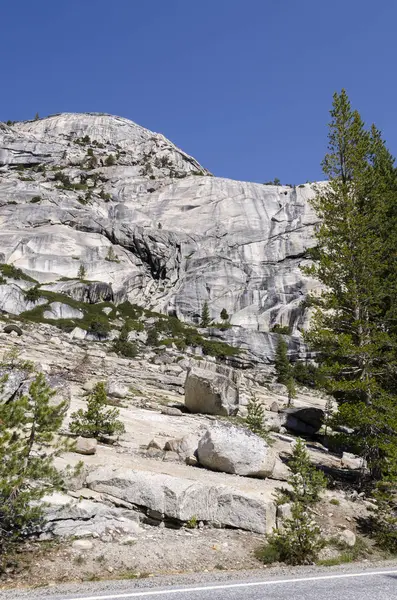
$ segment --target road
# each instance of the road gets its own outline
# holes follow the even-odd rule
[[[140,582],[115,582],[117,589],[110,591],[108,582],[104,590],[99,582],[95,587],[89,586],[84,594],[84,583],[77,593],[59,592],[55,589],[38,589],[30,591],[0,592],[0,598],[10,600],[125,600],[131,599],[156,600],[305,600],[397,600],[397,568],[362,571],[356,572],[332,572],[332,574],[321,573],[316,575],[286,578],[272,578],[257,580],[228,581],[188,586],[157,588],[138,587]],[[152,584],[157,585],[152,579]]]

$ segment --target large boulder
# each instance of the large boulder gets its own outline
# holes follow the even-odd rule
[[[88,487],[98,492],[107,494],[141,508],[145,507],[159,518],[166,518],[184,522],[194,518],[200,521],[262,533],[269,533],[275,525],[275,505],[273,501],[266,500],[258,493],[251,495],[233,487],[205,484],[198,481],[157,473],[127,469],[116,469],[102,467],[88,474],[87,481]]]
[[[263,439],[246,429],[236,427],[230,424],[223,424],[219,423],[208,429],[199,441],[197,453],[199,462],[204,467],[217,471],[251,477],[266,478],[271,476],[275,465],[276,456],[269,446]]]
[[[290,408],[283,411],[283,425],[289,430],[299,434],[308,435],[313,435],[317,433],[321,427],[324,421],[324,412],[322,409],[314,407],[306,407],[300,408]]]
[[[82,311],[67,304],[59,302],[52,302],[44,313],[44,318],[49,319],[81,319],[84,315],[83,311]]]
[[[183,437],[184,438],[172,439],[168,440],[164,446],[164,450],[170,452],[175,452],[180,458],[185,459],[190,456],[192,456],[196,454],[198,443],[198,435],[191,434]]]
[[[185,383],[185,406],[192,412],[227,416],[237,414],[239,406],[238,376],[232,368],[209,362],[202,362],[199,367],[193,366],[188,371]]]
[[[28,371],[18,368],[12,368],[4,367],[0,369],[0,378],[3,382],[0,387],[0,403],[4,404],[19,394],[30,375]]]

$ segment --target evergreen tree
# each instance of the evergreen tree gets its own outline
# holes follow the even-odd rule
[[[34,118],[35,122],[36,121],[40,119],[39,114],[37,111]]]
[[[288,348],[287,344],[282,335],[278,335],[278,340],[275,357],[275,367],[277,382],[287,385],[287,384],[291,377],[291,366],[289,361],[287,352]]]
[[[225,322],[229,321],[230,317],[226,309],[224,308],[223,308],[220,314],[220,316],[221,320]]]
[[[209,326],[211,322],[210,313],[208,303],[209,302],[205,301],[202,309],[200,326],[205,328]]]
[[[323,283],[327,291],[322,294],[307,341],[317,351],[325,388],[338,400],[339,410],[335,417],[336,423],[347,425],[355,431],[348,441],[352,449],[367,460],[373,477],[380,478],[387,466],[397,455],[396,339],[397,335],[395,231],[390,231],[390,224],[385,225],[386,214],[396,225],[397,178],[392,159],[376,129],[366,130],[358,112],[352,109],[345,91],[334,95],[329,134],[329,150],[323,162],[323,169],[328,179],[327,186],[319,186],[313,205],[321,220],[317,233],[318,247],[315,252],[316,264],[308,271]]]
[[[282,525],[279,529],[274,529],[267,539],[267,544],[258,553],[258,557],[265,562],[282,561],[293,565],[313,563],[324,543],[321,537],[321,532],[313,517],[311,506],[320,500],[321,491],[326,487],[326,480],[324,475],[311,464],[307,450],[302,440],[298,439],[294,446],[291,460],[288,465],[291,471],[288,481],[290,489],[287,493],[292,500],[291,517],[283,520]],[[286,495],[283,491],[279,496],[279,501],[285,501]]]
[[[54,457],[70,448],[70,444],[56,436],[62,422],[67,407],[66,403],[60,403],[55,406],[50,405],[54,393],[46,383],[44,375],[40,373],[35,376],[26,395],[15,398],[10,403],[0,404],[0,555],[6,551],[10,543],[17,541],[21,536],[28,534],[43,517],[42,507],[38,501],[45,495],[62,487],[62,476],[54,467]],[[3,385],[8,377],[4,376],[2,381]]]
[[[309,455],[305,445],[302,439],[298,438],[293,448],[292,457],[288,464],[291,474],[288,480],[292,491],[292,497],[293,501],[303,504],[305,506],[319,501],[321,492],[326,486],[326,479],[323,473],[317,470],[315,466],[311,463]]]
[[[114,408],[107,409],[107,396],[104,382],[98,382],[95,386],[87,401],[87,410],[80,409],[71,415],[70,431],[75,434],[86,437],[91,437],[100,438],[103,436],[110,436],[124,434],[125,428],[122,422],[118,420],[119,414],[119,410]]]
[[[294,379],[291,375],[288,379],[286,384],[288,396],[288,407],[291,407],[293,403],[293,400],[296,396],[296,392],[295,381]]]
[[[247,407],[247,416],[245,420],[248,427],[252,432],[260,436],[261,436],[265,433],[264,424],[264,409],[262,404],[258,400],[254,395],[250,400]]]
[[[80,280],[84,280],[86,275],[86,270],[83,264],[80,264],[80,266],[78,272],[78,277]]]

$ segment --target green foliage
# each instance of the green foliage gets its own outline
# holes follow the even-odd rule
[[[70,430],[72,433],[86,437],[93,437],[100,439],[104,436],[108,436],[121,435],[125,430],[123,423],[118,420],[119,412],[116,408],[107,409],[106,406],[108,401],[104,382],[98,382],[95,386],[87,401],[87,410],[80,409],[71,416]]]
[[[116,255],[114,250],[112,246],[109,246],[108,249],[107,256],[106,254],[105,260],[109,261],[110,262],[120,262]]]
[[[113,346],[113,350],[118,354],[125,357],[130,358],[134,358],[138,355],[138,350],[136,344],[128,341],[128,335],[130,331],[131,323],[129,319],[123,326],[120,331],[118,339],[114,341]]]
[[[116,164],[115,157],[111,154],[109,155],[108,155],[105,161],[105,165],[109,167],[112,166],[114,166]]]
[[[205,301],[202,309],[200,325],[201,327],[205,328],[209,327],[209,326],[211,322],[210,313],[208,303],[209,302]]]
[[[196,529],[198,526],[198,519],[196,515],[194,515],[185,523],[185,527],[189,529]]]
[[[287,384],[291,377],[291,366],[288,357],[288,346],[286,342],[280,334],[278,340],[275,357],[275,369],[277,380],[277,382],[287,385]]]
[[[37,111],[34,118],[35,122],[36,121],[40,119],[39,114]]]
[[[86,275],[86,270],[83,264],[80,264],[77,275],[80,280],[84,280]]]
[[[32,302],[37,302],[39,299],[41,295],[40,290],[37,285],[25,291],[24,294],[25,299]]]
[[[293,501],[306,505],[312,504],[319,501],[321,492],[327,486],[327,481],[323,473],[317,470],[310,460],[307,450],[303,441],[299,437],[293,447],[292,457],[288,464],[291,474],[287,481],[291,487],[291,496]]]
[[[308,508],[299,503],[295,503],[292,507],[292,517],[284,520],[281,528],[272,532],[267,538],[267,542],[264,548],[260,549],[257,554],[258,558],[262,559],[264,563],[278,561],[293,565],[302,565],[313,564],[316,560],[319,552],[325,544],[321,537],[321,532]]]
[[[394,554],[397,554],[397,477],[390,476],[379,482],[378,482],[374,496],[377,502],[372,525],[375,538],[379,547]]]
[[[220,316],[221,320],[226,322],[229,321],[230,317],[226,309],[224,308],[223,308],[220,314]]]
[[[267,543],[264,548],[260,549],[257,556],[265,562],[281,561],[291,565],[312,564],[316,560],[318,553],[325,543],[321,537],[321,532],[312,515],[311,505],[319,501],[321,491],[326,487],[326,480],[323,474],[315,469],[311,463],[305,446],[302,440],[298,439],[294,446],[291,460],[288,465],[292,474],[288,479],[291,491],[279,493],[279,500],[284,499],[287,492],[293,502],[291,508],[291,518],[284,519],[279,529],[274,529],[267,539]]]
[[[256,396],[252,396],[248,404],[247,409],[248,412],[246,417],[245,422],[250,430],[257,435],[263,437],[267,437],[267,431],[264,425],[264,417],[265,415],[263,405],[259,401]]]
[[[20,269],[11,264],[7,264],[3,263],[5,264],[0,264],[0,271],[3,276],[17,280],[23,280],[35,283],[38,283],[33,278],[27,275]]]
[[[288,379],[286,384],[288,396],[288,407],[291,407],[293,403],[293,400],[296,396],[296,390],[294,378],[291,375]]]
[[[35,196],[31,198],[30,203],[39,203],[42,199],[42,197],[40,196]]]
[[[279,324],[275,324],[271,329],[272,333],[276,333],[284,335],[291,335],[291,328],[288,326],[283,326]]]
[[[155,327],[152,327],[148,330],[147,335],[147,345],[155,347],[159,345],[159,340],[158,333]]]
[[[395,250],[397,239],[397,174],[393,158],[387,150],[379,132],[374,126],[367,130],[358,112],[352,109],[346,93],[343,89],[340,94],[335,94],[331,114],[328,151],[323,162],[323,170],[328,179],[327,186],[320,186],[312,203],[321,220],[317,233],[316,262],[306,272],[320,280],[326,290],[322,295],[307,340],[317,355],[324,388],[337,399],[339,407],[334,424],[347,426],[353,430],[348,441],[351,449],[366,459],[373,480],[380,480],[390,469],[390,465],[397,460],[397,257]]]
[[[44,375],[40,373],[35,376],[26,395],[14,398],[12,402],[0,405],[0,525],[0,554],[4,553],[12,542],[16,541],[33,530],[35,526],[43,517],[43,511],[38,502],[44,495],[62,487],[62,477],[53,465],[53,458],[71,446],[57,436],[67,407],[64,402],[51,407],[51,399],[55,393],[47,386]]]
[[[276,178],[275,177],[273,181],[268,181],[263,184],[264,185],[271,185],[280,186],[281,184],[281,183],[280,179]]]
[[[302,385],[313,388],[319,387],[321,384],[321,379],[318,367],[311,363],[296,362],[292,366],[292,374],[295,381]]]

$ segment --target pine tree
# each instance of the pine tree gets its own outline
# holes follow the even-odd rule
[[[54,467],[54,457],[70,448],[70,443],[56,437],[67,408],[66,403],[60,403],[55,406],[50,405],[54,393],[47,384],[44,376],[41,372],[35,376],[26,395],[12,400],[12,402],[0,405],[0,555],[6,551],[10,543],[17,541],[24,535],[32,531],[37,523],[43,518],[43,511],[39,501],[45,495],[62,487],[62,476]],[[3,384],[7,378],[3,378]]]
[[[279,529],[275,529],[267,538],[267,543],[258,553],[258,557],[265,562],[282,561],[292,565],[305,564],[311,564],[316,560],[319,550],[323,547],[324,543],[321,536],[321,532],[313,517],[311,506],[320,500],[320,495],[326,484],[326,480],[323,474],[312,465],[305,445],[302,440],[298,439],[294,446],[292,456],[288,466],[291,472],[288,482],[291,490],[286,493],[292,498],[291,517],[283,520],[282,525]],[[283,491],[279,495],[279,501],[284,501],[287,495]]]
[[[294,445],[291,459],[288,464],[291,474],[288,481],[292,491],[292,498],[294,502],[300,503],[306,506],[319,501],[321,492],[326,486],[326,479],[323,473],[317,470],[311,462],[307,449],[302,439],[298,438]]]
[[[282,335],[278,335],[278,340],[275,357],[275,367],[277,382],[287,385],[288,382],[291,377],[291,366],[289,361],[287,352],[288,348],[287,344]]]
[[[264,409],[262,404],[257,400],[256,396],[252,396],[248,404],[247,409],[248,412],[245,421],[249,429],[254,433],[261,436],[265,433],[264,422]]]
[[[349,426],[354,432],[346,442],[367,461],[373,478],[380,478],[388,463],[397,457],[397,422],[396,367],[397,313],[395,308],[397,299],[395,244],[396,232],[390,230],[390,222],[385,225],[385,216],[389,215],[391,222],[396,224],[397,178],[392,159],[376,129],[366,130],[359,114],[351,108],[346,91],[334,95],[329,134],[329,150],[323,162],[323,169],[328,179],[327,185],[318,187],[313,206],[321,220],[317,233],[316,264],[308,271],[323,283],[327,291],[323,293],[307,341],[317,352],[325,387],[339,402],[339,410],[335,417],[336,423]]]
[[[114,408],[106,409],[107,401],[107,396],[104,382],[98,382],[95,386],[87,401],[87,410],[80,409],[71,416],[70,430],[72,433],[86,437],[92,437],[99,438],[106,436],[121,435],[125,430],[123,423],[118,420],[119,414],[119,410]]]
[[[293,403],[293,399],[296,398],[296,390],[295,381],[294,379],[291,375],[288,379],[286,384],[288,396],[288,407],[291,407]]]
[[[40,119],[39,114],[37,111],[34,118],[35,122],[36,121]]]
[[[208,303],[209,302],[205,301],[202,309],[200,326],[204,328],[209,327],[209,326],[211,322],[210,313]]]
[[[225,322],[229,321],[230,317],[226,309],[224,308],[223,308],[220,314],[220,316],[221,320]]]
[[[80,264],[80,266],[78,272],[78,277],[80,280],[84,280],[86,275],[86,270],[83,264]]]

